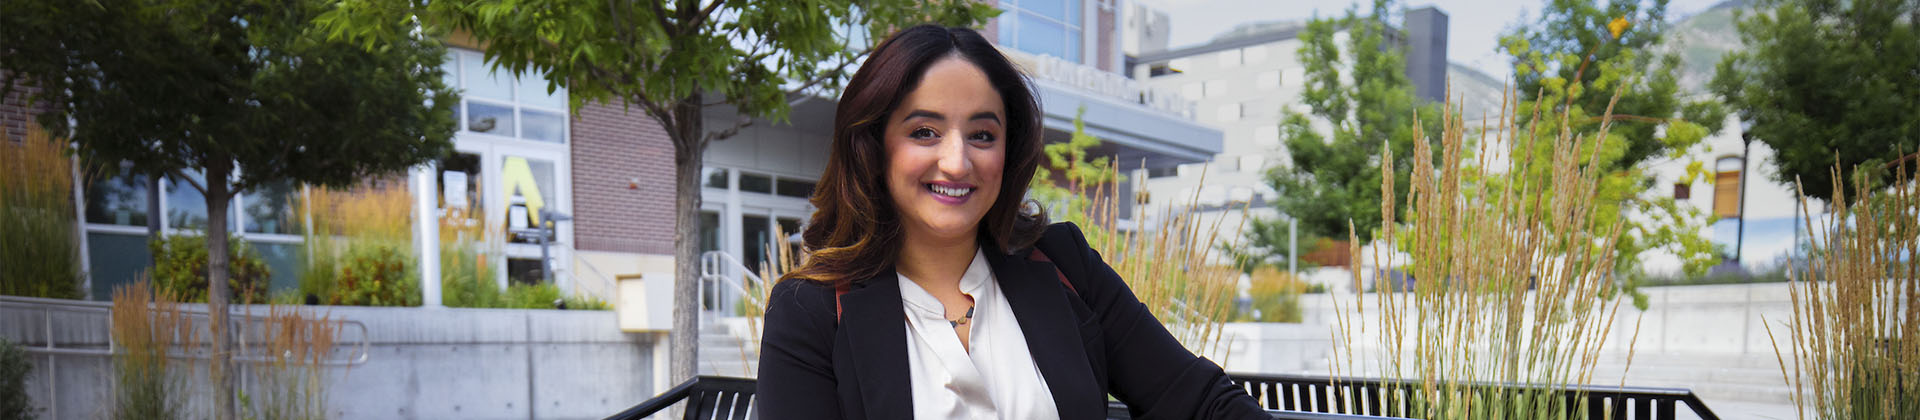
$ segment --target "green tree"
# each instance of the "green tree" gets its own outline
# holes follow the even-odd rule
[[[1849,1],[1775,0],[1756,4],[1757,12],[1741,17],[1736,24],[1747,49],[1724,55],[1709,87],[1752,124],[1744,134],[1776,151],[1769,162],[1776,168],[1775,181],[1790,185],[1799,182],[1808,196],[1831,202],[1834,196],[1832,170],[1837,164],[1845,177],[1862,176],[1874,185],[1887,185],[1894,175],[1893,163],[1920,151],[1920,90],[1916,72],[1920,70],[1920,8],[1912,1],[1880,0]]]
[[[1522,26],[1502,37],[1500,49],[1514,58],[1513,88],[1519,97],[1518,115],[1529,116],[1537,109],[1543,112],[1540,129],[1559,130],[1560,119],[1546,117],[1560,111],[1571,115],[1574,135],[1597,133],[1602,125],[1601,116],[1611,104],[1613,115],[1609,132],[1627,143],[1620,157],[1610,162],[1613,169],[1626,170],[1663,155],[1681,157],[1706,136],[1720,129],[1727,111],[1712,99],[1688,100],[1679,87],[1680,59],[1677,54],[1655,54],[1653,48],[1665,38],[1667,0],[1610,0],[1601,5],[1589,0],[1551,0],[1531,24]],[[1612,103],[1617,89],[1618,103]]]
[[[1587,143],[1594,149],[1576,150],[1610,169],[1601,181],[1596,232],[1609,232],[1617,226],[1623,233],[1613,249],[1587,252],[1614,252],[1621,273],[1638,273],[1640,253],[1659,248],[1680,257],[1688,275],[1699,275],[1718,261],[1713,245],[1698,235],[1708,220],[1695,209],[1680,206],[1670,197],[1658,197],[1649,167],[1655,158],[1686,159],[1705,137],[1719,130],[1727,111],[1709,100],[1687,101],[1678,86],[1678,55],[1655,55],[1652,49],[1663,37],[1666,1],[1613,0],[1604,4],[1575,0],[1552,0],[1533,24],[1525,25],[1503,37],[1501,49],[1514,57],[1514,90],[1519,99],[1514,113],[1520,120],[1516,155],[1547,159],[1561,146],[1555,140],[1563,129],[1576,136],[1606,135],[1604,141]],[[1490,174],[1492,182],[1548,182],[1552,165],[1535,165],[1527,172]],[[1696,160],[1689,167],[1684,183],[1705,174]],[[1584,252],[1580,250],[1552,250],[1556,252]]]
[[[1375,0],[1367,17],[1350,9],[1343,18],[1314,18],[1300,34],[1301,46],[1298,53],[1305,68],[1306,86],[1300,101],[1310,109],[1307,114],[1286,110],[1279,129],[1289,157],[1266,174],[1267,183],[1279,194],[1273,205],[1278,212],[1297,219],[1303,243],[1313,243],[1319,238],[1346,239],[1350,231],[1362,242],[1371,241],[1380,226],[1382,211],[1381,171],[1377,165],[1383,154],[1393,154],[1397,204],[1403,209],[1413,146],[1417,123],[1428,133],[1438,132],[1439,107],[1420,103],[1405,72],[1405,45],[1392,44],[1390,39],[1403,38],[1387,21],[1398,6],[1391,0]],[[1249,221],[1247,248],[1230,252],[1253,261],[1242,268],[1284,260],[1289,252],[1287,220],[1257,218]],[[1344,46],[1334,39],[1341,30],[1349,34]],[[1324,135],[1317,125],[1331,127]]]
[[[234,419],[234,398],[228,326],[229,209],[232,197],[264,184],[289,181],[341,187],[368,177],[398,171],[445,154],[451,147],[453,93],[443,85],[440,65],[445,51],[435,43],[406,40],[373,51],[330,40],[310,21],[329,6],[324,0],[130,0],[106,4],[60,0],[11,0],[0,6],[0,68],[7,75],[0,87],[22,82],[40,87],[33,99],[52,107],[37,120],[57,136],[72,139],[82,160],[110,170],[123,161],[138,173],[172,176],[204,194],[207,210],[208,298],[216,360],[211,366],[216,390],[216,419]]]
[[[1038,167],[1030,184],[1029,197],[1046,205],[1055,220],[1075,222],[1082,226],[1094,226],[1099,218],[1109,216],[1098,212],[1106,210],[1099,206],[1116,199],[1132,199],[1131,197],[1115,198],[1107,191],[1118,182],[1125,182],[1125,176],[1119,174],[1109,157],[1088,158],[1088,150],[1101,144],[1102,140],[1086,132],[1083,118],[1085,108],[1077,110],[1073,131],[1068,142],[1048,144],[1044,146],[1045,164]],[[1103,203],[1094,203],[1094,196],[1098,196]],[[1056,170],[1059,174],[1059,181],[1054,179]]]
[[[663,126],[675,150],[676,184],[676,279],[674,295],[675,331],[697,331],[698,240],[699,177],[707,144],[734,135],[755,117],[782,120],[792,105],[818,97],[833,98],[854,64],[871,49],[868,40],[882,39],[895,29],[922,22],[975,27],[997,12],[991,5],[971,0],[922,1],[912,0],[853,1],[849,0],[722,1],[677,0],[621,1],[463,0],[340,0],[339,7],[321,19],[333,37],[357,40],[372,48],[409,34],[406,22],[427,22],[430,35],[462,29],[483,43],[488,61],[517,75],[533,69],[545,71],[551,87],[566,86],[574,109],[587,102],[617,102],[640,109]],[[696,373],[697,334],[674,334],[671,338],[672,377],[687,378]],[[705,127],[707,110],[719,108],[738,119],[721,127]]]

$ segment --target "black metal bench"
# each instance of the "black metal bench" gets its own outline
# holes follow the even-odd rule
[[[698,376],[670,389],[664,393],[608,418],[624,420],[637,420],[654,414],[684,400],[688,403],[683,418],[689,420],[752,420],[751,404],[755,390],[755,383],[752,379],[712,376]]]
[[[687,420],[753,420],[752,400],[755,390],[754,379],[711,376],[699,376],[682,383],[655,397],[608,418],[610,420],[638,420],[658,413],[682,401],[688,402],[683,418]],[[1281,411],[1269,410],[1274,419],[1289,420],[1362,420],[1391,418],[1374,416]],[[1131,420],[1126,405],[1117,402],[1111,402],[1108,407],[1109,419]]]
[[[1422,385],[1411,381],[1384,381],[1376,379],[1341,379],[1336,382],[1324,376],[1234,374],[1231,379],[1246,390],[1266,409],[1385,416],[1389,415],[1413,417],[1421,410],[1406,392]],[[1474,383],[1461,387],[1464,397],[1484,397],[1502,393],[1531,393],[1562,399],[1561,407],[1578,408],[1584,396],[1584,418],[1596,420],[1663,420],[1676,418],[1678,405],[1683,404],[1701,420],[1718,420],[1717,416],[1690,390],[1674,388],[1620,387],[1591,386],[1546,387],[1491,383]]]
[[[1405,391],[1420,385],[1412,382],[1369,379],[1342,379],[1335,383],[1329,377],[1294,375],[1263,375],[1237,374],[1230,378],[1246,390],[1277,420],[1335,420],[1390,419],[1416,416],[1421,410]],[[1564,399],[1563,407],[1577,407],[1585,397],[1585,418],[1597,420],[1663,420],[1676,418],[1678,405],[1683,404],[1701,420],[1719,420],[1694,393],[1685,389],[1661,388],[1577,386],[1553,388],[1504,384],[1477,383],[1462,387],[1463,397],[1482,396],[1504,392],[1531,392]],[[755,386],[752,379],[700,375],[657,396],[607,419],[637,420],[657,413],[681,401],[688,402],[684,417],[688,420],[753,420],[752,403]],[[1128,408],[1120,402],[1109,402],[1108,419],[1131,420]]]

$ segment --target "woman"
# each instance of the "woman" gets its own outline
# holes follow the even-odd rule
[[[1148,311],[1070,223],[1048,226],[1043,211],[1022,200],[1041,156],[1042,112],[1024,77],[992,45],[971,29],[917,26],[884,40],[848,84],[837,107],[829,162],[811,202],[817,209],[803,235],[809,258],[771,290],[762,345],[756,406],[762,418],[833,419],[1104,418],[1109,393],[1142,418],[1268,418],[1251,397],[1230,383],[1220,367],[1185,350]]]

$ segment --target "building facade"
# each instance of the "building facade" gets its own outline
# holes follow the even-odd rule
[[[550,86],[538,71],[516,76],[490,69],[476,41],[455,34],[445,66],[447,83],[463,92],[455,117],[454,154],[435,163],[431,171],[369,182],[430,184],[432,212],[412,216],[417,227],[431,215],[465,214],[484,228],[482,238],[453,238],[484,246],[499,283],[544,281],[541,244],[523,232],[562,214],[546,254],[553,282],[570,292],[611,298],[617,277],[647,273],[671,274],[674,262],[674,150],[664,130],[651,118],[619,104],[588,103],[570,111],[565,86]],[[1129,173],[1204,161],[1221,152],[1221,131],[1193,121],[1194,108],[1175,92],[1156,90],[1125,75],[1120,26],[1125,6],[1109,0],[1006,0],[993,3],[1004,12],[981,31],[1031,76],[1045,112],[1045,140],[1066,141],[1079,114],[1089,131],[1106,141],[1094,154],[1112,157]],[[732,274],[760,271],[776,232],[797,233],[813,209],[806,203],[825,164],[835,100],[815,97],[796,106],[786,121],[757,120],[733,137],[710,144],[701,177],[700,247]],[[198,234],[207,220],[202,198],[181,180],[162,179],[157,184],[137,175],[81,183],[76,223],[83,226],[90,298],[107,299],[113,286],[130,282],[148,268],[149,225],[163,235]],[[232,230],[269,264],[274,290],[296,289],[308,222],[301,218],[307,187],[289,184],[267,186],[235,198]],[[34,112],[11,96],[1,109],[9,139],[23,137]],[[709,307],[730,310],[736,299],[723,285],[710,285]],[[729,110],[708,111],[709,127],[740,121]],[[149,197],[157,198],[157,212],[149,213]],[[1140,177],[1123,191],[1131,196]]]
[[[1128,60],[1129,75],[1153,89],[1173,90],[1194,102],[1195,119],[1224,133],[1221,151],[1204,162],[1150,170],[1144,187],[1150,198],[1149,211],[1192,204],[1202,218],[1224,218],[1222,226],[1239,226],[1244,215],[1267,219],[1282,217],[1268,203],[1278,197],[1265,180],[1266,171],[1289,158],[1280,135],[1280,124],[1287,111],[1308,113],[1299,101],[1306,87],[1306,70],[1297,53],[1303,43],[1298,37],[1306,25],[1302,22],[1275,22],[1245,25],[1203,44],[1165,50],[1164,32],[1168,31],[1161,14],[1145,7],[1136,7],[1138,17],[1130,25],[1142,50]],[[1406,11],[1404,28],[1389,39],[1408,50],[1406,71],[1422,100],[1443,101],[1446,77],[1447,14],[1430,6]],[[1335,43],[1345,49],[1347,32],[1335,33]],[[1331,130],[1316,120],[1316,130]],[[1243,240],[1238,234],[1228,240]]]

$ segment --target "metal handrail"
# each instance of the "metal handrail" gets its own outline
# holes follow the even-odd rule
[[[745,276],[756,284],[765,285],[765,281],[750,270],[736,258],[730,254],[723,251],[707,251],[700,255],[701,271],[700,277],[702,281],[712,280],[718,282],[748,299],[750,304],[764,306],[758,295],[750,291],[733,275],[722,270],[730,269]],[[705,287],[700,287],[702,295],[707,293]],[[716,309],[710,312],[719,312],[716,304]],[[702,317],[702,319],[710,319],[713,317]]]
[[[21,346],[26,352],[42,354],[89,356],[113,356],[118,347],[109,333],[105,348],[59,348],[53,335],[53,321],[55,312],[99,313],[105,315],[106,329],[110,331],[112,303],[104,302],[10,296],[0,296],[0,306],[40,311],[44,324],[44,342],[39,346]],[[356,366],[366,363],[370,358],[370,332],[363,322],[352,320],[329,320],[335,324],[336,331],[343,331],[350,326],[358,330],[359,342],[351,344],[350,358],[321,361],[320,366]],[[235,341],[242,355],[236,355],[232,360],[253,363],[266,363],[276,361],[272,356],[246,354],[252,346],[243,330],[236,328]],[[211,325],[211,317],[204,307],[199,305],[187,305],[182,308],[182,312],[195,322]],[[265,322],[267,318],[244,312],[230,314],[229,323],[247,326]],[[169,358],[202,360],[211,359],[209,352],[176,351],[169,354]],[[245,305],[234,305],[244,309]]]
[[[596,291],[596,295],[605,299],[618,300],[613,298],[609,292],[615,289],[615,280],[606,274],[588,260],[582,258],[576,253],[570,257],[575,262],[586,267],[593,275],[597,277],[599,286]],[[578,283],[575,283],[573,292],[578,293]],[[573,278],[577,280],[581,277],[576,275]]]

